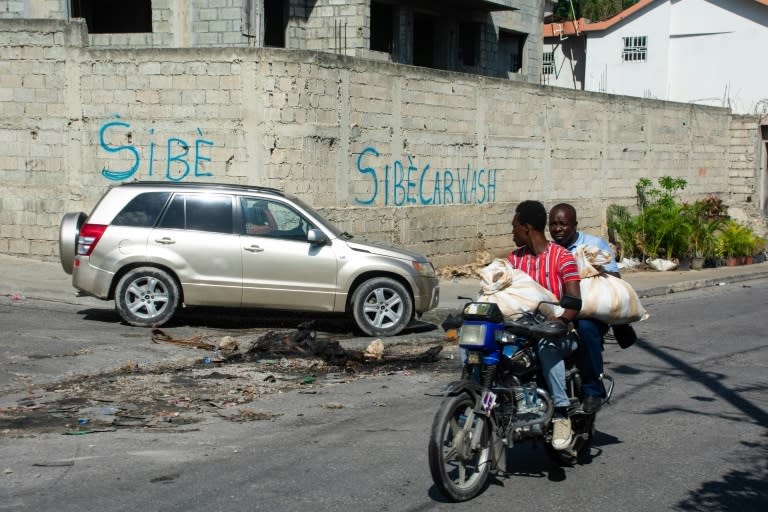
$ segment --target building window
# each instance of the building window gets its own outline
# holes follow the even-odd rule
[[[88,32],[92,34],[115,33],[152,33],[152,11],[151,0],[71,0],[71,12],[73,18],[85,18]]]
[[[370,23],[370,50],[389,53],[394,52],[394,30],[395,24],[394,9],[392,5],[372,1],[370,11],[371,20]]]
[[[508,72],[515,74],[522,72],[527,34],[508,31],[500,31],[499,35],[500,53],[506,61],[505,66]]]
[[[647,36],[631,36],[629,37],[623,37],[623,52],[622,57],[624,62],[630,62],[647,61]]]
[[[480,25],[476,23],[461,23],[459,26],[459,59],[464,66],[475,66],[477,62],[477,56],[480,39]]]
[[[542,62],[542,73],[545,75],[553,75],[555,71],[554,52],[544,52]]]

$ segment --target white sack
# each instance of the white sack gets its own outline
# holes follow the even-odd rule
[[[594,246],[589,246],[583,245],[576,248],[573,255],[578,267],[581,279],[600,275],[604,273],[604,266],[613,260],[613,252],[602,250]]]
[[[649,260],[647,262],[650,267],[658,271],[668,271],[673,270],[678,267],[675,262],[668,260],[660,258]]]
[[[614,276],[598,272],[596,268],[600,268],[606,263],[605,256],[612,257],[610,253],[588,246],[579,246],[574,254],[581,278],[580,287],[582,306],[578,318],[595,318],[604,322],[619,325],[647,319],[649,315],[641,303],[637,294],[628,282]]]
[[[513,318],[523,312],[534,311],[541,301],[558,302],[554,295],[548,290],[540,285],[522,270],[514,269],[508,261],[503,259],[494,259],[491,264],[478,271],[482,281],[482,290],[476,301],[481,302],[489,302],[497,304],[505,318]],[[549,317],[560,317],[564,312],[563,307],[549,304],[543,304],[540,308],[541,312]]]
[[[618,261],[618,266],[620,270],[633,270],[639,267],[641,264],[640,260],[633,258],[623,258],[619,263]]]

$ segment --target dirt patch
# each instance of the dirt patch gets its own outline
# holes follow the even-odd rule
[[[446,266],[441,267],[436,270],[438,277],[445,279],[449,279],[459,277],[464,277],[479,278],[479,271],[492,262],[494,258],[493,254],[488,251],[483,250],[476,253],[474,261],[470,263],[462,265]]]
[[[336,350],[331,358],[305,353],[296,355],[297,345],[291,350],[272,343],[273,353],[252,352],[229,358],[213,351],[191,364],[162,365],[143,367],[132,364],[114,372],[74,379],[49,386],[41,393],[21,399],[13,406],[0,409],[0,437],[24,437],[44,433],[58,433],[70,435],[85,435],[124,429],[150,429],[154,431],[181,432],[196,430],[196,424],[216,415],[230,421],[271,420],[276,414],[258,409],[258,400],[265,395],[293,390],[310,393],[325,385],[348,383],[372,375],[419,371],[435,371],[445,364],[439,345],[426,350],[423,346],[396,346],[376,356],[341,358]],[[295,344],[296,337],[285,337]]]

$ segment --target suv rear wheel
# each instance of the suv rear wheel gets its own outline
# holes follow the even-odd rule
[[[406,288],[399,282],[390,278],[381,277],[366,280],[355,291],[351,300],[352,310],[355,321],[359,328],[366,334],[370,336],[391,336],[397,334],[410,323],[413,312],[412,300]]]
[[[115,292],[115,306],[122,319],[127,323],[134,326],[146,327],[161,326],[172,318],[178,308],[180,300],[180,291],[179,286],[175,278],[165,271],[154,267],[138,267],[125,274],[118,283]]]

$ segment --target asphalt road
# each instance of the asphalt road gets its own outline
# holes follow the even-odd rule
[[[716,287],[644,300],[652,318],[635,326],[642,339],[628,351],[609,343],[605,355],[607,369],[618,382],[614,399],[600,414],[593,463],[568,469],[553,466],[542,451],[523,444],[508,451],[510,474],[498,476],[484,493],[469,504],[456,505],[443,502],[431,484],[426,457],[429,430],[442,387],[458,375],[458,361],[447,347],[443,364],[365,378],[352,383],[316,386],[296,392],[272,394],[254,406],[273,415],[273,420],[233,423],[213,416],[187,430],[128,429],[77,436],[56,433],[9,437],[0,433],[0,510],[28,511],[143,510],[405,511],[487,509],[590,510],[764,510],[768,507],[767,435],[768,421],[768,349],[764,341],[768,303],[768,279],[726,287]],[[131,333],[106,321],[83,331],[80,317],[67,325],[67,312],[41,304],[38,318],[14,325],[13,335],[21,337],[52,320],[63,323],[60,337],[67,346],[53,364],[60,364],[81,334],[83,348],[98,349],[100,339],[120,332],[131,343]],[[40,332],[23,340],[36,345],[46,343]]]

